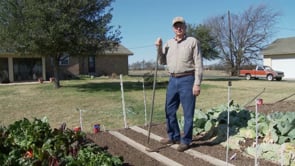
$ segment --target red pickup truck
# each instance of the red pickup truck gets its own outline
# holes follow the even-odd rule
[[[282,80],[282,79],[284,76],[284,72],[278,71],[273,70],[270,66],[256,66],[256,68],[251,70],[240,70],[239,75],[239,76],[244,77],[248,80],[252,79],[252,78],[256,79],[261,78],[265,78],[270,81],[274,80],[274,79],[278,81]]]

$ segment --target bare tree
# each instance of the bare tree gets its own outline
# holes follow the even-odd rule
[[[213,17],[205,21],[205,25],[211,29],[212,35],[216,38],[217,44],[217,48],[220,53],[219,57],[226,66],[228,71],[232,75],[237,74],[242,64],[248,64],[254,61],[261,59],[259,55],[259,51],[266,46],[267,42],[272,36],[274,32],[274,26],[280,14],[276,11],[272,9],[265,5],[260,5],[256,7],[252,6],[245,11],[241,14],[232,14],[229,12],[226,14]]]

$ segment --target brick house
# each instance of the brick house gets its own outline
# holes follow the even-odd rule
[[[113,73],[119,74],[128,75],[128,57],[134,54],[122,45],[119,44],[117,48],[112,51],[107,51],[104,53],[98,55],[79,57],[71,56],[65,54],[61,59],[59,63],[60,67],[61,79],[66,79],[71,77],[75,77],[82,74],[99,76],[104,75],[110,75]],[[10,53],[0,53],[0,83],[9,82],[31,81],[35,81],[41,78],[47,80],[53,76],[53,71],[52,62],[50,58],[39,56],[21,56]]]

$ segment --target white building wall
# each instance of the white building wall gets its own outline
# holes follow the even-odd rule
[[[281,71],[283,71],[285,75],[286,76],[282,79],[295,79],[295,58],[287,58],[285,59],[272,59],[271,65],[273,69]]]
[[[263,63],[265,66],[272,66],[271,60],[272,62],[271,58],[264,58]]]

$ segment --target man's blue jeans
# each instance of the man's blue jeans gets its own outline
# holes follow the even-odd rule
[[[166,103],[165,107],[166,117],[167,131],[169,139],[175,141],[181,141],[181,143],[186,144],[190,144],[192,140],[193,117],[194,117],[195,106],[196,98],[192,91],[193,86],[194,82],[194,76],[192,75],[188,75],[190,76],[178,77],[180,78],[170,77],[168,86],[166,94]],[[181,137],[176,113],[178,109],[180,104],[181,104],[183,109],[184,123],[184,135]]]

